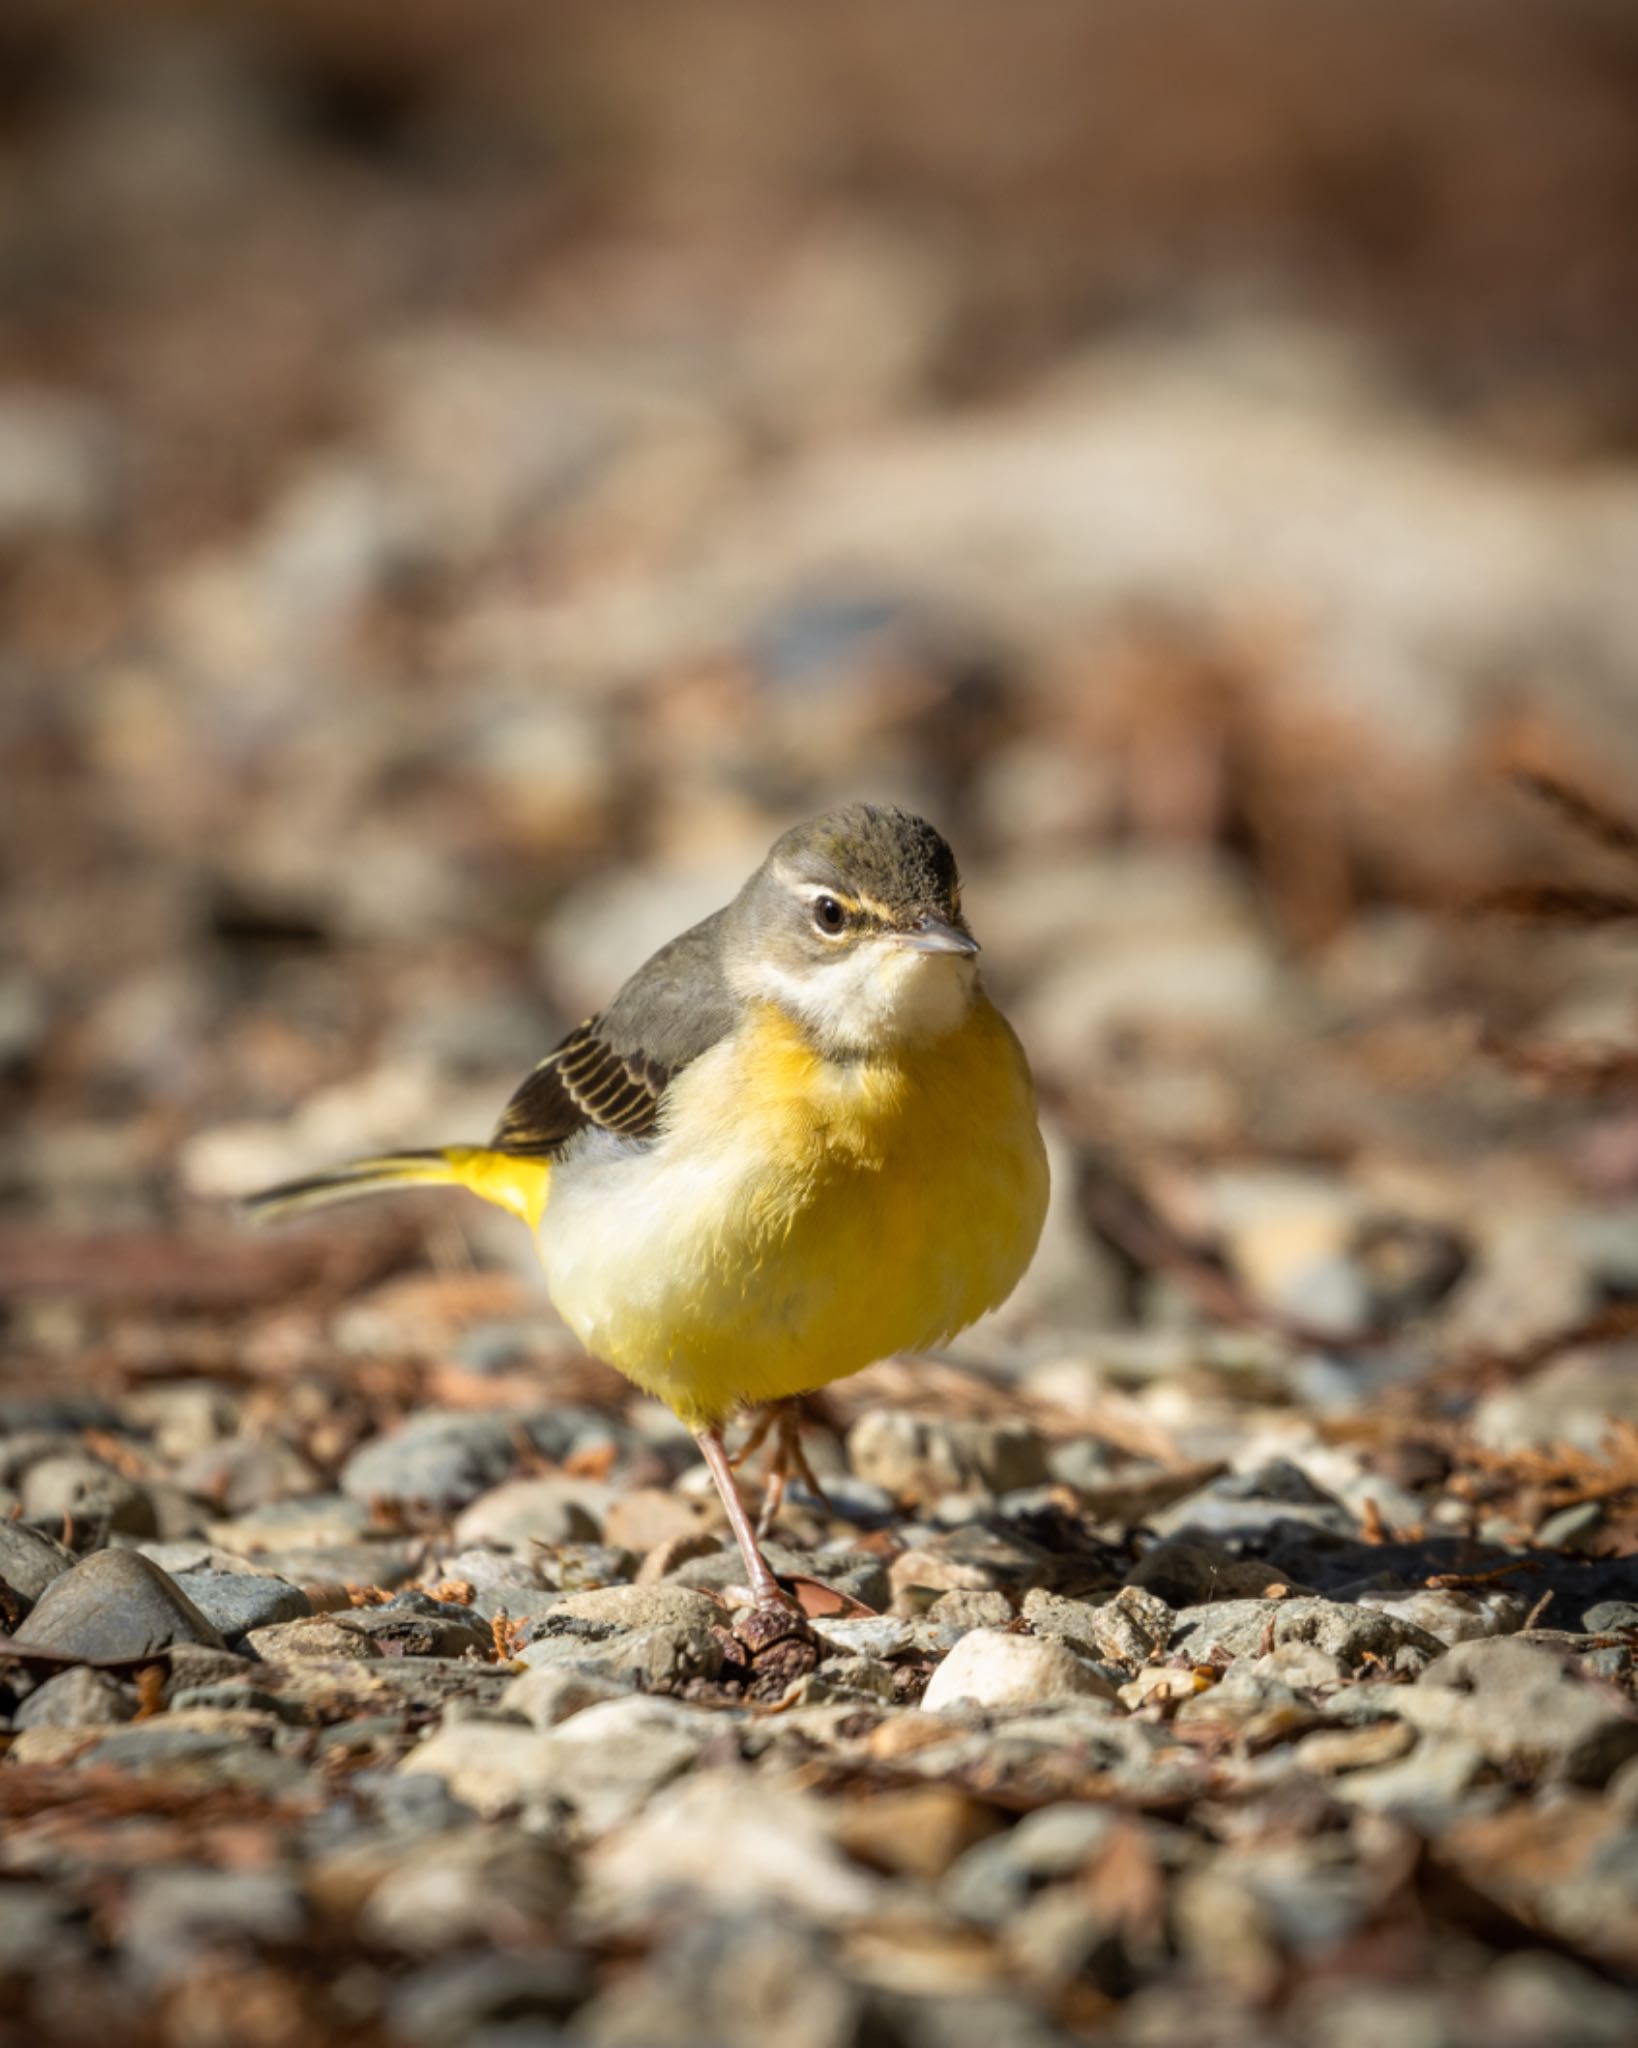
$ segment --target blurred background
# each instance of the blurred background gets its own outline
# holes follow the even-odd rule
[[[1528,933],[1462,912],[1485,889],[1568,876],[1587,856],[1508,781],[1521,764],[1567,777],[1606,803],[1638,802],[1638,20],[1616,0],[1320,8],[1290,0],[1022,7],[523,4],[14,4],[0,25],[0,1087],[0,1201],[15,1224],[96,1230],[153,1223],[368,1144],[481,1135],[513,1079],[668,933],[722,900],[788,819],[853,794],[924,808],[957,844],[991,971],[1038,1064],[1060,1138],[1186,1161],[1199,1225],[1262,1228],[1263,1200],[1225,1169],[1261,1161],[1284,1232],[1293,1173],[1339,1230],[1368,1171],[1472,1241],[1478,1154],[1521,1202],[1631,1199],[1638,1128],[1620,1105],[1544,1101],[1476,1053],[1476,1034],[1618,1043],[1635,1021],[1631,951],[1607,931]],[[1077,1316],[1119,1308],[1095,1231],[1045,1284]],[[1335,1269],[1316,1304],[1365,1313]]]

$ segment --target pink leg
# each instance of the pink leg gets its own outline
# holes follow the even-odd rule
[[[757,1523],[757,1536],[765,1538],[770,1534],[783,1505],[789,1480],[794,1473],[828,1511],[830,1503],[807,1457],[801,1441],[802,1410],[799,1401],[787,1400],[772,1411],[775,1434],[775,1450],[769,1466],[763,1507]]]
[[[761,1551],[738,1490],[720,1428],[712,1427],[696,1431],[695,1435],[722,1501],[747,1569],[751,1594],[759,1605],[768,1602],[789,1603]]]

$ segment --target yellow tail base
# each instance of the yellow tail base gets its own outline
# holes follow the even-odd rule
[[[248,1199],[245,1207],[260,1221],[280,1220],[351,1200],[412,1187],[458,1186],[518,1217],[534,1231],[544,1211],[550,1176],[550,1163],[477,1146],[456,1146],[432,1150],[397,1153],[359,1160],[328,1173],[275,1186]]]

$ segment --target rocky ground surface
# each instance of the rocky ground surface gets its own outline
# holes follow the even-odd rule
[[[1631,123],[1609,10],[1445,9],[1440,62],[1324,44],[1279,5],[1227,125],[1194,120],[1061,30],[893,74],[889,9],[844,46],[786,50],[765,97],[709,3],[648,93],[639,38],[606,31],[628,98],[605,102],[560,7],[310,8],[95,7],[0,19],[0,1996],[0,2035],[40,2048],[647,2048],[1050,2048],[1626,2048],[1638,2035],[1638,832],[1638,472],[1631,429]],[[956,843],[987,973],[1039,1074],[1056,1191],[1040,1258],[1012,1305],[936,1359],[888,1360],[814,1404],[807,1435],[825,1498],[793,1490],[772,1553],[812,1611],[772,1624],[733,1605],[737,1565],[690,1441],[556,1325],[514,1222],[438,1196],[259,1236],[234,1219],[247,1190],[384,1146],[480,1140],[520,1075],[663,939],[724,900],[790,818],[860,793],[925,809]],[[469,44],[468,16],[507,24],[502,55]]]
[[[164,2041],[710,2043],[1176,2041],[1629,2043],[1638,2024],[1638,1578],[1628,1557],[1593,1555],[1605,1505],[1638,1489],[1633,1425],[1592,1454],[1566,1441],[1599,1411],[1594,1353],[1487,1396],[1462,1432],[1356,1365],[1298,1363],[1267,1340],[1135,1335],[1029,1366],[1004,1384],[954,1363],[874,1368],[810,1434],[829,1507],[799,1488],[779,1525],[774,1561],[835,1589],[783,1622],[734,1604],[737,1564],[687,1438],[667,1415],[536,1340],[468,1278],[390,1280],[338,1310],[264,1312],[247,1369],[177,1377],[174,1337],[123,1369],[119,1395],[55,1383],[0,1406],[4,1760],[0,1767],[0,1972],[33,2040],[126,2039],[134,2012]],[[309,1371],[310,1348],[347,1344],[349,1371],[326,1381]],[[436,1359],[404,1362],[443,1323]]]

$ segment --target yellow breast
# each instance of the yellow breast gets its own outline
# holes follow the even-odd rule
[[[672,1405],[692,1425],[718,1420],[738,1407],[819,1386],[893,1351],[935,1345],[1006,1298],[1032,1256],[1046,1207],[1047,1173],[1030,1077],[1013,1032],[981,994],[958,1029],[885,1059],[834,1063],[820,1055],[781,1011],[768,1005],[675,1082],[658,1144],[593,1146],[556,1168],[539,1244],[555,1301],[589,1348]]]

